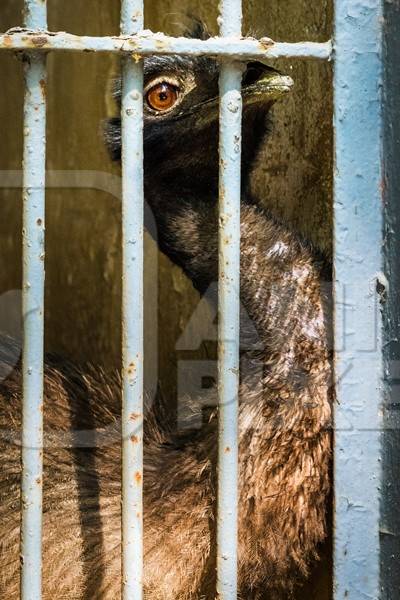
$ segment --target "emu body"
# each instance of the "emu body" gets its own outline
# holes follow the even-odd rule
[[[326,532],[325,507],[329,486],[330,435],[330,369],[320,265],[307,246],[268,215],[246,192],[246,179],[265,131],[265,117],[275,97],[273,86],[255,101],[251,89],[266,73],[262,65],[251,65],[244,77],[245,97],[241,261],[242,343],[239,432],[239,591],[242,599],[288,598],[300,578],[306,575]],[[120,597],[120,382],[92,368],[85,371],[65,362],[49,359],[45,374],[44,525],[43,599],[115,599]],[[169,58],[147,60],[145,76],[149,86],[154,77],[173,82],[181,95],[176,107],[158,114],[148,109],[145,122],[145,195],[156,221],[159,246],[184,269],[202,292],[217,279],[217,65],[210,59],[185,60]],[[145,544],[145,600],[185,600],[215,597],[215,516],[217,449],[216,411],[201,431],[185,429],[184,435],[166,431],[151,410],[145,421],[144,518]],[[19,546],[21,375],[17,367],[0,384],[0,597],[17,599],[19,592]],[[119,154],[119,120],[115,118],[108,129],[108,141],[116,158]],[[11,340],[2,339],[0,362],[6,365],[14,354]],[[201,398],[188,401],[201,410]],[[185,152],[190,140],[192,153]]]

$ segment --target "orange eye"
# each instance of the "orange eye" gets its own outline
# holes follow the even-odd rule
[[[168,110],[174,106],[178,99],[178,89],[171,84],[164,82],[156,85],[148,91],[146,97],[148,105],[154,110],[159,111],[159,112]]]

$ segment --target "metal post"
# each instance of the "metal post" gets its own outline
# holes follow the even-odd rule
[[[400,461],[400,413],[399,409],[400,341],[400,305],[399,301],[400,279],[400,205],[399,201],[400,193],[400,98],[398,92],[400,88],[400,9],[399,3],[385,2],[383,6],[384,38],[383,64],[384,68],[383,90],[384,146],[383,150],[384,210],[384,231],[385,272],[390,280],[388,289],[380,289],[385,292],[384,335],[384,371],[385,387],[384,422],[382,467],[383,475],[382,487],[380,536],[381,546],[381,599],[397,598],[400,588],[400,513],[399,509],[400,489],[399,467]]]
[[[220,180],[219,205],[220,217],[219,240],[219,305],[218,322],[219,356],[218,363],[219,377],[218,381],[219,403],[219,443],[217,527],[217,592],[219,600],[237,600],[237,550],[238,534],[237,530],[238,504],[238,397],[239,375],[240,251],[241,152],[241,132],[242,110],[241,85],[243,65],[235,62],[225,62],[221,64],[220,81]],[[222,0],[221,5],[220,28],[221,35],[227,37],[241,37],[242,9],[241,0]]]
[[[122,437],[122,595],[124,600],[141,600],[143,596],[143,378],[143,210],[144,203],[143,174],[143,65],[141,60],[129,56],[123,59],[122,104],[122,185],[123,279],[122,334],[123,338],[122,359],[123,376]],[[123,0],[121,18],[121,35],[132,35],[143,29],[143,0]]]
[[[23,175],[23,310],[24,322],[22,448],[21,531],[21,600],[39,600],[41,596],[42,538],[42,488],[43,466],[43,369],[44,323],[44,251],[46,127],[46,55],[28,52],[25,56],[24,152]],[[47,29],[46,0],[25,0],[25,25],[30,28]]]
[[[335,222],[334,242],[335,304],[335,356],[337,401],[335,405],[335,452],[334,467],[335,489],[334,568],[335,600],[376,599],[380,597],[380,555],[381,443],[383,388],[382,358],[383,354],[381,304],[385,281],[382,256],[383,236],[382,109],[382,0],[354,2],[336,0],[335,27],[335,159],[336,163],[334,200]]]

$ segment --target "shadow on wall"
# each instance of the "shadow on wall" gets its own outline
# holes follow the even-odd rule
[[[106,115],[106,93],[110,72],[116,69],[117,61],[109,56],[65,55],[49,56],[48,123],[48,170],[68,171],[67,184],[55,181],[47,196],[46,285],[46,345],[48,349],[84,362],[102,363],[107,369],[119,364],[121,271],[120,238],[120,204],[118,196],[118,168],[110,163],[101,140],[100,124]],[[290,99],[276,107],[273,134],[254,173],[252,190],[268,200],[268,206],[273,213],[286,221],[329,254],[331,249],[332,130],[331,125],[331,66],[325,63],[281,61],[278,66],[295,79],[295,90]],[[158,255],[152,241],[146,239],[146,306],[152,307],[146,314],[145,330],[155,332],[146,338],[147,352],[146,379],[157,380],[164,395],[176,405],[178,360],[208,359],[216,356],[213,344],[188,355],[176,350],[176,343],[191,317],[199,300],[189,281],[163,255]],[[279,40],[296,41],[300,40],[325,41],[331,35],[332,9],[331,0],[289,1],[270,0],[266,11],[265,1],[249,0],[245,4],[245,30],[258,36],[267,35]],[[0,70],[7,92],[0,96],[0,115],[3,123],[0,167],[3,171],[20,169],[22,146],[22,73],[17,58],[0,54]],[[96,35],[118,34],[120,4],[114,0],[70,0],[66,2],[49,2],[49,29]],[[21,288],[21,213],[20,190],[9,187],[0,191],[0,254],[3,258],[0,273],[0,295]],[[146,5],[146,27],[177,34],[186,21],[185,12],[204,19],[212,32],[216,33],[217,2],[202,0],[147,0]],[[303,593],[302,598],[329,599],[330,573],[329,560],[321,564],[319,578]],[[0,16],[0,29],[4,30],[21,22],[22,0],[3,0]],[[93,179],[87,172],[101,174]]]

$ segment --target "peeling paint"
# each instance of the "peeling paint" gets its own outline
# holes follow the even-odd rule
[[[260,41],[252,38],[243,38],[239,36],[226,38],[214,37],[206,40],[192,39],[181,37],[170,37],[163,34],[144,31],[137,35],[106,36],[102,37],[88,36],[77,36],[69,33],[59,32],[48,32],[38,35],[37,31],[13,29],[0,36],[0,50],[26,50],[34,48],[45,51],[85,52],[132,53],[133,48],[138,55],[143,56],[169,54],[177,54],[191,56],[204,56],[223,57],[240,60],[267,60],[271,58],[311,58],[323,60],[331,59],[332,53],[332,45],[330,41],[321,43],[311,42],[283,43],[265,39]]]

